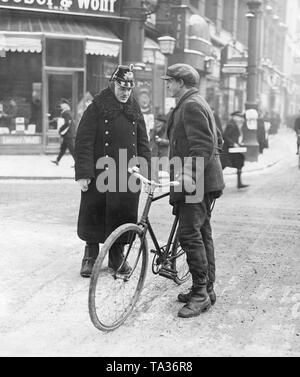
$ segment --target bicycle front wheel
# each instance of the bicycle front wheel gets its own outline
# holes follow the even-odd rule
[[[147,243],[141,228],[135,224],[124,224],[116,229],[107,239],[104,244],[95,263],[92,274],[89,289],[89,313],[92,322],[97,329],[104,331],[112,331],[122,325],[131,313],[141,293],[144,283],[146,275],[148,262]],[[109,250],[115,246],[121,244],[124,248],[124,258],[131,268],[131,272],[125,275],[108,267],[107,262],[109,254]]]

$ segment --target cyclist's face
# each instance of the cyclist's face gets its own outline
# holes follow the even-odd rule
[[[171,97],[175,98],[179,97],[182,89],[182,80],[177,80],[173,78],[169,78],[171,79],[166,80],[166,85],[168,92],[169,93]]]
[[[126,103],[128,100],[132,92],[132,88],[129,88],[123,87],[119,84],[116,81],[115,84],[115,88],[114,93],[117,100],[122,103]]]

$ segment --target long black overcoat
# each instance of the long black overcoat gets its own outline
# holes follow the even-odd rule
[[[224,131],[223,136],[224,142],[223,151],[221,157],[221,161],[223,169],[226,167],[230,167],[238,169],[242,169],[244,165],[245,158],[242,153],[229,153],[229,148],[233,148],[235,144],[239,144],[239,140],[241,135],[241,133],[236,123],[232,119],[227,125]]]
[[[207,103],[199,93],[197,89],[193,88],[188,91],[179,101],[168,120],[168,135],[170,142],[170,161],[175,157],[181,158],[183,169],[183,180],[185,175],[189,175],[195,179],[204,179],[204,193],[214,192],[219,196],[225,187],[220,159],[220,148],[215,120],[212,111]],[[185,200],[186,194],[184,190],[180,193],[172,189],[170,197],[171,204]],[[193,161],[193,157],[202,157],[204,160],[204,171],[198,173],[196,167]],[[172,181],[178,172],[171,166],[170,177]],[[191,157],[190,159],[185,161],[185,157]],[[222,143],[222,137],[219,142]]]
[[[150,164],[151,153],[144,119],[137,101],[131,96],[126,104],[119,103],[109,87],[96,96],[84,113],[78,127],[75,143],[75,180],[91,178],[91,183],[87,192],[82,192],[78,221],[78,227],[77,232],[80,239],[92,243],[103,243],[113,230],[127,222],[133,223],[137,222],[137,214],[140,191],[135,193],[128,190],[122,192],[118,189],[120,169],[125,176],[126,186],[129,178],[126,165],[131,160],[130,167],[139,164],[138,158],[143,156]],[[112,165],[100,165],[100,161],[104,162],[110,158],[116,162],[116,175],[117,192],[99,192],[103,173],[111,174]],[[119,161],[119,150],[127,151],[127,162],[122,156],[122,161]]]

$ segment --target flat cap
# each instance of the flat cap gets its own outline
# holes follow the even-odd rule
[[[191,66],[187,64],[179,63],[169,66],[165,75],[161,77],[164,80],[168,80],[172,78],[178,79],[182,79],[184,81],[185,85],[192,86],[198,86],[200,81],[200,77],[199,74],[196,69]]]
[[[59,102],[59,104],[67,104],[70,108],[71,106],[70,101],[64,98],[61,98]]]
[[[231,117],[236,116],[244,118],[245,116],[243,112],[239,111],[235,111],[229,115],[233,116]]]

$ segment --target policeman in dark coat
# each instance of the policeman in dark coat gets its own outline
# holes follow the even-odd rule
[[[179,295],[177,300],[186,303],[178,312],[178,316],[186,318],[196,316],[208,309],[216,300],[213,284],[215,280],[215,259],[211,225],[210,221],[212,208],[215,199],[221,195],[224,188],[223,174],[219,156],[219,149],[217,129],[212,111],[197,89],[200,79],[198,72],[188,64],[176,64],[169,67],[163,79],[167,81],[167,87],[171,96],[177,99],[177,104],[168,121],[168,137],[170,141],[170,180],[176,179],[183,184],[182,190],[177,193],[175,188],[171,190],[170,202],[178,210],[179,222],[179,241],[187,256],[187,260],[192,277],[193,285],[189,293]],[[194,187],[203,182],[204,189],[201,194],[192,192]],[[182,167],[171,163],[174,159],[181,161]],[[202,164],[197,165],[201,160]]]
[[[224,141],[223,152],[221,155],[222,168],[231,167],[237,169],[237,188],[245,188],[249,186],[242,183],[241,179],[242,169],[244,165],[245,157],[242,153],[230,153],[229,148],[239,147],[242,143],[242,132],[241,132],[245,119],[244,114],[240,111],[236,111],[231,114],[231,119],[227,125],[224,131],[223,136]]]
[[[62,138],[62,142],[60,147],[60,151],[57,159],[52,161],[54,164],[59,165],[60,160],[65,155],[67,148],[74,159],[74,146],[75,130],[75,126],[73,118],[69,101],[65,99],[61,99],[59,104],[61,112],[61,116],[64,120],[64,124],[60,128],[58,132]]]
[[[85,254],[82,262],[81,275],[88,278],[91,274],[92,269],[99,252],[99,243],[104,243],[107,237],[119,226],[125,223],[136,223],[140,191],[134,193],[128,189],[129,174],[127,171],[128,167],[136,166],[139,162],[139,157],[143,157],[150,164],[151,155],[144,118],[137,102],[132,95],[132,90],[135,86],[134,79],[133,66],[119,66],[111,77],[109,87],[97,95],[84,113],[78,128],[75,144],[75,166],[76,180],[80,185],[82,191],[78,223],[78,235],[82,240],[86,241]],[[123,246],[121,243],[109,252],[109,267],[117,271],[123,260]],[[105,191],[103,178],[105,174],[113,176],[116,180],[116,187]],[[127,187],[122,193],[118,188],[124,179]],[[130,271],[130,266],[125,263],[121,272],[125,274]]]

